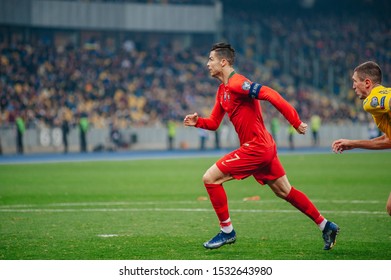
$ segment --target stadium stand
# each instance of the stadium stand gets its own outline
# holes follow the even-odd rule
[[[181,48],[167,37],[163,40],[156,40],[154,44],[143,40],[143,36],[139,34],[133,38],[122,36],[115,42],[105,39],[99,30],[91,32],[91,37],[75,42],[56,40],[56,34],[65,30],[32,28],[28,26],[18,26],[0,25],[0,124],[2,128],[13,127],[17,116],[23,115],[27,128],[46,127],[60,127],[63,116],[75,127],[81,114],[87,113],[94,128],[107,128],[114,123],[120,128],[147,126],[165,126],[165,122],[170,119],[181,120],[186,113],[194,111],[207,114],[213,103],[216,84],[205,69],[207,52],[212,43],[211,36],[197,42],[194,46]],[[371,12],[362,21],[362,9],[352,16],[341,13],[328,14],[314,9],[297,17],[297,10],[284,9],[274,13],[262,13],[256,8],[251,14],[245,8],[241,13],[231,1],[224,1],[223,39],[229,40],[238,51],[238,70],[252,79],[274,87],[295,106],[304,119],[309,119],[314,111],[320,115],[324,123],[367,122],[369,117],[361,111],[360,102],[352,91],[350,78],[353,67],[364,60],[376,60],[383,68],[385,86],[391,81],[391,19]],[[215,1],[122,1],[110,0],[117,3],[134,2],[170,4],[213,4]],[[270,119],[275,115],[275,111],[266,109],[265,118]],[[29,36],[15,36],[15,30],[23,34],[28,32]],[[70,30],[66,32],[76,34],[80,31]]]

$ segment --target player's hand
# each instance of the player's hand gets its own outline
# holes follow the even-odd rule
[[[334,153],[342,153],[343,151],[353,149],[353,148],[349,143],[350,140],[346,139],[338,139],[332,143],[332,149]]]
[[[194,114],[186,115],[184,119],[184,125],[187,126],[195,126],[198,120],[198,114],[195,112]]]
[[[306,123],[302,122],[296,130],[299,134],[305,134],[307,130],[308,126]]]

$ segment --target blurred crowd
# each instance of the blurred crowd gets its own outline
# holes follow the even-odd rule
[[[120,50],[111,52],[90,44],[79,47],[69,45],[61,50],[51,45],[42,44],[34,45],[23,43],[12,45],[5,43],[0,44],[1,65],[0,70],[0,104],[2,125],[13,124],[17,115],[22,115],[27,127],[46,126],[55,126],[61,123],[62,117],[74,124],[82,114],[87,115],[93,127],[106,127],[113,122],[120,127],[128,127],[144,125],[158,125],[170,119],[181,119],[188,111],[204,104],[204,99],[213,96],[214,87],[205,70],[206,58],[193,51],[172,52],[170,46],[161,45],[138,51],[132,41],[126,41]]]
[[[82,116],[87,116],[92,126],[98,128],[108,127],[113,124],[120,128],[143,126],[163,126],[170,120],[181,121],[186,113],[197,112],[201,115],[208,114],[214,103],[214,97],[218,84],[209,74],[206,68],[207,58],[211,45],[200,44],[186,49],[176,49],[166,42],[140,47],[129,38],[116,50],[109,50],[97,42],[76,46],[72,44],[57,46],[49,42],[33,43],[0,41],[0,126],[5,127],[13,126],[18,115],[24,119],[27,128],[60,126],[64,119],[75,126]],[[260,83],[271,86],[281,93],[299,112],[304,120],[309,120],[316,112],[324,123],[367,121],[368,116],[362,112],[361,105],[351,87],[351,73],[356,65],[369,59],[377,61],[383,69],[385,85],[391,81],[391,34],[390,21],[379,21],[373,18],[363,21],[355,17],[295,18],[291,16],[264,16],[260,19],[237,15],[231,19],[228,14],[224,36],[237,50],[237,71]],[[278,112],[262,101],[266,121],[271,120]]]
[[[374,14],[370,12],[344,13],[315,14],[307,13],[303,16],[284,12],[279,14],[277,10],[270,15],[257,16],[257,13],[240,13],[233,11],[226,16],[230,19],[227,23],[226,36],[246,57],[252,59],[269,70],[267,77],[263,76],[260,80],[272,84],[286,94],[288,98],[307,119],[315,112],[321,115],[324,122],[359,121],[367,121],[368,117],[362,110],[362,103],[356,96],[352,88],[351,76],[355,67],[359,64],[368,60],[374,60],[380,65],[383,71],[383,84],[389,87],[391,80],[391,20],[383,14]]]
[[[214,2],[214,0],[74,0],[72,1],[87,2],[92,2],[113,3],[117,3],[121,4],[126,3],[132,3],[153,4],[180,4],[201,5],[212,5]],[[69,0],[59,0],[62,1],[71,1]]]

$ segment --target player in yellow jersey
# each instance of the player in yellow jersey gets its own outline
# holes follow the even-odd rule
[[[341,153],[346,150],[357,148],[374,150],[387,149],[391,149],[391,88],[387,88],[382,85],[382,71],[378,64],[372,61],[368,61],[359,65],[355,69],[352,77],[353,83],[353,88],[360,99],[363,100],[363,109],[371,114],[377,126],[384,134],[376,138],[365,140],[358,140],[340,139],[333,142],[332,148],[335,153]],[[387,212],[391,217],[391,192],[386,205]]]

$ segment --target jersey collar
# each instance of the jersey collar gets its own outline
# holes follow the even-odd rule
[[[232,71],[229,76],[228,79],[229,79],[237,72],[233,71]]]

